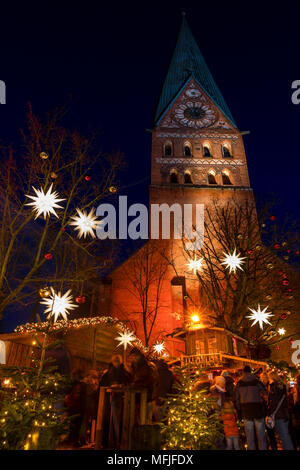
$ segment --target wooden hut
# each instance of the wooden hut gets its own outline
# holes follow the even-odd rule
[[[119,342],[115,338],[119,336],[120,332],[125,330],[127,326],[112,318],[110,322],[102,317],[91,318],[91,322],[87,319],[82,322],[77,320],[64,323],[63,333],[64,333],[63,339],[65,347],[69,354],[71,370],[80,370],[84,373],[91,368],[95,368],[101,370],[106,367],[114,353],[122,354],[124,358],[124,350],[123,346],[118,346]],[[33,353],[36,347],[36,338],[41,341],[44,333],[38,331],[39,323],[22,326],[20,331],[0,335],[0,343],[5,352],[2,356],[6,358],[1,362],[7,366],[16,365],[14,366],[26,367],[30,366]],[[55,336],[56,330],[52,330],[49,334]]]
[[[186,345],[186,354],[181,356],[180,360],[182,364],[194,364],[207,369],[219,368],[240,369],[249,364],[252,368],[261,368],[264,370],[268,367],[266,362],[256,360],[251,357],[252,352],[248,341],[236,334],[224,328],[209,326],[202,327],[197,325],[187,325],[185,328],[174,333],[174,336],[183,339]]]

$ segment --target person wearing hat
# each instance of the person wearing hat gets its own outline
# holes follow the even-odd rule
[[[224,403],[226,390],[225,385],[226,384],[225,379],[223,376],[216,376],[214,379],[214,385],[210,388],[210,392],[213,397],[215,397],[216,401],[217,408],[220,409],[222,408]]]

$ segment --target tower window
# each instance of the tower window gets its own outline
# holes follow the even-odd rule
[[[208,183],[211,185],[216,185],[217,183],[216,181],[215,174],[214,172],[210,172],[209,174],[208,172]]]
[[[190,143],[185,143],[184,146],[184,156],[189,157],[193,156],[192,155],[192,152]]]
[[[212,156],[210,150],[211,149],[207,146],[203,146],[203,156],[206,157],[210,157]]]
[[[164,145],[164,156],[172,156],[172,144],[169,142]]]
[[[223,147],[222,145],[222,153],[224,158],[232,158],[231,152],[230,151],[228,147],[224,145]]]
[[[222,175],[222,179],[223,185],[232,185],[232,183],[230,179],[229,174],[227,172],[223,172]]]
[[[184,183],[187,184],[192,184],[192,180],[191,175],[189,172],[185,172],[184,177]]]
[[[178,184],[178,174],[175,170],[171,172],[170,175],[170,183],[174,184]]]

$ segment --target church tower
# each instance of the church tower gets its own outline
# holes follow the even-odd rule
[[[184,16],[183,17],[176,45],[162,89],[155,115],[152,136],[150,206],[166,204],[170,207],[176,203],[180,205],[189,204],[194,206],[201,203],[206,208],[213,204],[224,205],[229,201],[236,200],[240,205],[243,201],[254,200],[250,186],[242,134],[237,127],[229,109],[206,64]],[[201,294],[196,276],[188,276],[182,240],[159,240],[149,241],[112,274],[111,314],[127,322],[144,342],[151,345],[162,340],[167,341],[169,354],[174,357],[183,352],[185,347],[182,340],[172,336],[172,332],[180,330],[193,313],[189,298],[194,298],[194,305],[201,304]],[[162,277],[159,277],[166,259],[172,259]],[[144,339],[150,331],[151,335],[149,342]],[[166,250],[162,257],[161,250]]]
[[[182,23],[175,48],[162,89],[155,115],[152,136],[152,153],[150,203],[202,203],[207,205],[213,200],[248,197],[251,192],[246,159],[242,136],[221,93],[208,68],[183,14]]]

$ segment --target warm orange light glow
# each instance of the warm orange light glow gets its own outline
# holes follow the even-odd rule
[[[197,314],[193,314],[191,318],[193,322],[200,322],[200,319],[198,315]]]

